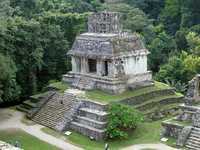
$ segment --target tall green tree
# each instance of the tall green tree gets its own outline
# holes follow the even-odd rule
[[[62,32],[60,26],[58,25],[53,25],[49,24],[41,23],[42,31],[42,38],[44,39],[41,43],[44,50],[43,61],[42,69],[37,73],[39,83],[37,84],[40,84],[40,87],[44,86],[49,80],[55,79],[60,80],[63,74],[64,74],[71,68],[67,60],[66,62],[66,53],[69,48],[68,42],[65,36],[64,37],[64,32]]]
[[[182,6],[181,13],[182,13],[181,22],[181,27],[190,27],[194,25],[196,25],[200,23],[200,10],[199,12],[200,5],[200,1],[198,0],[183,0],[181,1]]]
[[[148,45],[148,47],[151,53],[149,56],[149,65],[150,69],[154,71],[155,72],[159,71],[160,66],[168,61],[169,55],[176,52],[176,45],[175,41],[172,37],[168,35],[163,31],[162,32],[158,34],[156,38],[152,41],[150,45]]]
[[[173,34],[175,34],[178,29],[180,28],[181,18],[181,0],[166,0],[165,2],[165,6],[161,13],[160,18],[161,22],[165,25],[164,26],[168,33]]]
[[[36,21],[32,19],[31,21],[27,21],[21,17],[17,17],[12,19],[7,22],[7,30],[1,35],[0,49],[4,54],[8,54],[12,57],[15,62],[18,69],[17,74],[17,81],[21,86],[23,89],[22,93],[25,95],[30,94],[36,92],[37,88],[37,83],[36,85],[37,79],[36,74],[37,70],[41,69],[41,68],[43,61],[42,59],[43,55],[43,49],[41,43],[41,32],[42,30],[40,24]]]
[[[5,56],[0,53],[0,70],[1,74],[0,75],[0,104],[5,103],[11,102],[15,100],[19,97],[20,93],[20,88],[17,83],[16,80],[16,75],[17,69],[14,63],[10,57]]]

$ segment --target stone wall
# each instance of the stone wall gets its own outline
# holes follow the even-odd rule
[[[189,83],[189,85],[186,96],[185,95],[186,104],[191,105],[199,101],[200,101],[200,74],[198,74],[190,81],[189,81],[188,85]]]
[[[161,95],[170,94],[174,94],[174,91],[171,89],[163,89],[165,90],[161,90],[150,92],[151,93],[146,93],[145,96],[143,95],[136,96],[122,100],[119,102],[129,105],[136,105],[146,102],[144,101],[148,101],[148,100]]]
[[[95,86],[94,89],[99,89],[109,93],[121,93],[125,91],[126,89],[126,81],[125,79],[113,78],[103,77],[99,77],[94,75],[94,76],[90,74],[84,74],[72,73],[73,72],[69,73],[68,74],[63,76],[63,82],[66,82],[72,84],[76,82],[76,80],[82,77],[83,79],[83,77],[87,78],[93,82],[95,82]]]
[[[131,74],[139,74],[146,73],[147,71],[147,55],[141,55],[137,56],[127,57],[123,59],[123,64],[125,72],[126,75]]]
[[[127,84],[130,84],[138,82],[147,81],[152,81],[152,72],[150,71],[148,71],[146,72],[133,75],[130,75],[128,78]]]
[[[177,139],[179,135],[182,131],[182,129],[185,127],[183,125],[175,124],[169,123],[171,122],[164,121],[163,123],[162,121],[162,126],[163,128],[161,132],[161,136],[164,137],[165,136],[169,137],[173,137]]]
[[[183,121],[187,121],[192,122],[192,120],[194,117],[194,116],[199,109],[200,111],[200,108],[195,106],[190,106],[183,104],[184,105],[180,105],[180,108],[182,112],[181,113],[177,118],[178,120]]]

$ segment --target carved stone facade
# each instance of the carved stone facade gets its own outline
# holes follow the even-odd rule
[[[82,34],[77,37],[71,49],[68,53],[71,57],[72,67],[72,71],[67,74],[63,76],[63,81],[71,83],[75,87],[83,89],[92,89],[96,88],[104,90],[111,93],[120,93],[126,90],[128,86],[137,82],[151,81],[152,79],[151,72],[147,70],[147,56],[149,52],[145,47],[138,34],[131,34],[122,32],[122,28],[120,22],[120,14],[115,12],[101,12],[99,13],[95,13],[88,18],[88,32]]]
[[[186,104],[191,105],[199,101],[200,101],[200,74],[196,75],[190,82],[189,80],[189,87],[185,98],[186,102]]]
[[[196,127],[200,128],[200,110],[199,110],[197,111],[196,111],[195,116],[194,114],[192,119],[193,121],[193,126]]]

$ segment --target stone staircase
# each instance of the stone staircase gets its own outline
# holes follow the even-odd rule
[[[70,111],[73,106],[75,99],[75,97],[71,94],[65,93],[64,95],[62,94],[56,93],[42,108],[41,110],[37,112],[32,119],[34,121],[45,126],[49,127],[53,129],[56,129],[58,123],[62,122],[62,120],[65,120],[65,114]]]
[[[81,77],[79,78],[71,85],[82,90],[91,90],[95,88],[95,81],[92,80],[86,77]]]
[[[107,118],[107,114],[108,115],[106,111],[107,107],[107,105],[105,105],[98,103],[89,101],[85,101],[82,103],[84,103],[81,108],[79,108],[77,115],[71,123],[70,126],[71,129],[76,131],[82,134],[91,137],[89,138],[94,138],[95,140],[99,140],[104,138],[105,134],[105,129],[107,122],[106,123]]]
[[[186,143],[186,147],[189,149],[194,150],[200,150],[200,128],[196,127],[193,127],[193,128]]]

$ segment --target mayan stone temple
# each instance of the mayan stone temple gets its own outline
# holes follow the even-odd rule
[[[48,127],[61,132],[65,132],[71,130],[78,132],[98,141],[106,137],[106,131],[108,114],[108,103],[103,103],[99,102],[94,98],[90,99],[87,95],[87,90],[91,90],[98,89],[107,92],[107,94],[119,94],[126,90],[134,90],[139,87],[153,86],[152,77],[151,72],[147,70],[147,55],[149,54],[148,50],[144,47],[143,43],[137,34],[132,34],[123,32],[120,22],[120,16],[118,13],[110,12],[103,12],[99,13],[95,13],[90,16],[88,20],[88,32],[82,34],[76,38],[71,50],[67,53],[71,57],[72,67],[72,71],[65,75],[63,75],[63,83],[70,86],[63,93],[53,90],[48,91],[42,97],[40,94],[38,102],[32,110],[28,112],[28,117],[33,120],[33,121]],[[139,104],[145,101],[144,96],[142,95],[135,98],[131,97],[131,102],[128,98],[121,99],[125,104],[132,105],[136,103]]]
[[[126,90],[127,88],[132,87],[132,88],[148,84],[152,79],[151,72],[147,70],[147,56],[149,52],[145,47],[140,37],[136,34],[124,32],[123,33],[122,26],[120,23],[120,17],[119,13],[113,12],[102,12],[98,13],[95,13],[90,16],[88,20],[88,32],[84,33],[77,37],[71,49],[68,53],[69,57],[71,55],[72,71],[67,74],[63,76],[63,81],[71,84],[73,87],[86,90],[96,89],[100,89],[112,93],[120,93]]]

